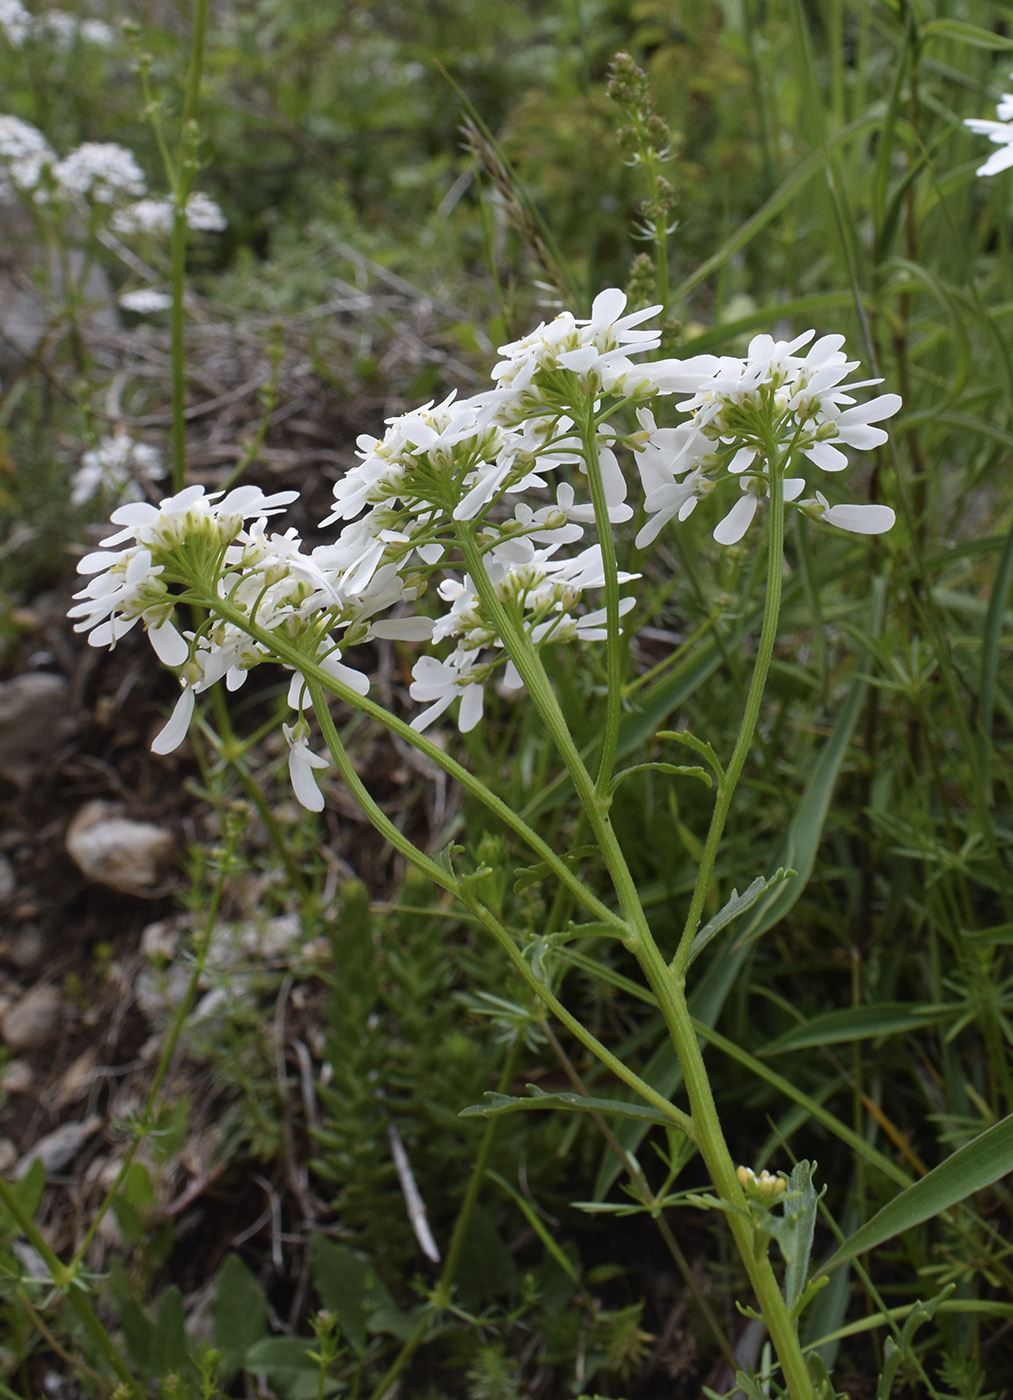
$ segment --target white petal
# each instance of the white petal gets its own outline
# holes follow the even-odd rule
[[[833,472],[844,470],[848,465],[848,459],[845,454],[828,442],[819,442],[804,450],[804,455],[825,471]]]
[[[185,663],[189,655],[189,648],[187,643],[169,620],[157,626],[148,628],[149,640],[159,659],[165,665],[175,667]]]
[[[289,773],[294,793],[298,801],[308,810],[316,812],[322,811],[324,806],[324,797],[313,775],[314,768],[327,768],[327,761],[311,752],[305,739],[297,742],[291,746],[289,756]]]
[[[595,297],[592,307],[591,321],[596,324],[612,323],[621,315],[627,303],[627,295],[618,288],[610,288],[602,291]]]
[[[175,750],[186,736],[193,713],[195,701],[193,688],[187,684],[182,692],[167,723],[151,743],[150,747],[152,752],[158,754],[167,754]]]
[[[824,510],[822,518],[828,523],[851,533],[873,535],[884,533],[893,527],[896,519],[894,510],[887,506],[876,504],[855,504],[847,503],[828,507]]]
[[[464,688],[461,699],[458,722],[459,729],[462,734],[470,732],[481,720],[483,711],[484,695],[483,687],[479,684],[472,684]]]
[[[758,503],[757,499],[750,491],[742,495],[725,518],[719,524],[713,532],[713,537],[719,544],[728,545],[737,543],[744,535],[755,514]]]
[[[378,638],[407,641],[427,641],[431,639],[434,626],[434,619],[416,616],[382,620],[372,623],[370,629],[371,635]]]

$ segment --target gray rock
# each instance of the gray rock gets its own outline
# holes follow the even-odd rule
[[[22,784],[31,774],[36,759],[50,752],[67,727],[67,703],[68,683],[62,676],[44,672],[25,672],[0,685],[0,773]]]
[[[119,807],[99,800],[87,804],[76,814],[67,832],[66,847],[75,863],[87,879],[126,894],[146,894],[158,883],[172,854],[175,842],[170,832],[152,824],[134,821],[122,815]]]
[[[34,988],[8,1007],[2,1018],[2,1028],[4,1040],[8,1048],[15,1051],[37,1048],[53,1038],[59,1027],[62,1010],[62,1001],[58,990],[52,985],[44,984]]]

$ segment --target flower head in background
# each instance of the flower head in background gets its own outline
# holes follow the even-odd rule
[[[146,189],[145,177],[132,152],[117,143],[101,142],[85,142],[53,166],[53,173],[59,194],[64,197],[85,197],[101,204],[112,205],[128,199],[135,199],[143,195]]]
[[[20,48],[33,32],[34,18],[21,3],[21,0],[0,0],[0,31],[13,48]]]
[[[23,194],[39,200],[44,197],[44,173],[56,163],[56,155],[43,135],[37,128],[15,116],[0,114],[0,201],[8,202]]]
[[[139,315],[154,314],[167,309],[172,306],[172,296],[156,288],[140,288],[121,294],[118,299],[119,305],[124,309]]]
[[[111,436],[103,437],[97,447],[84,453],[79,467],[72,480],[71,504],[75,506],[82,505],[103,490],[115,496],[140,499],[143,493],[139,483],[159,479],[165,475],[161,454],[148,444],[137,442],[124,432],[119,432]]]
[[[110,222],[113,231],[123,236],[138,235],[152,235],[167,237],[172,230],[175,208],[173,200],[145,197],[114,211]],[[186,221],[189,228],[202,232],[222,232],[228,225],[219,205],[203,192],[194,192],[189,196],[186,206]]]
[[[974,133],[986,136],[999,147],[976,171],[977,176],[987,177],[994,175],[1013,165],[1013,95],[1004,93],[996,109],[996,119],[965,119],[964,124]]]

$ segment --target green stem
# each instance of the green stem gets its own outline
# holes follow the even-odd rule
[[[775,446],[768,454],[769,472],[768,550],[765,606],[757,654],[737,742],[721,782],[681,939],[671,965],[677,977],[682,979],[689,964],[692,945],[712,882],[716,859],[736,788],[753,740],[776,638],[781,599],[784,537],[783,463]]]
[[[622,916],[624,942],[632,950],[640,939],[651,937],[634,882],[608,817],[610,795],[599,793],[573,739],[541,660],[526,631],[513,618],[500,599],[486,569],[482,553],[466,525],[462,524],[457,529],[457,543],[484,609],[523,681],[528,695],[546,727],[569,774],[581,805],[589,820],[618,899]]]

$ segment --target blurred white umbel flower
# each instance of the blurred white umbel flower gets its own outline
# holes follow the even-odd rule
[[[59,193],[65,197],[81,196],[89,198],[98,203],[110,205],[126,199],[135,199],[145,193],[146,187],[145,177],[132,152],[119,144],[104,142],[85,142],[53,166],[53,173]]]
[[[999,147],[976,171],[977,176],[987,177],[994,175],[1013,165],[1013,95],[1004,93],[996,109],[996,119],[965,119],[964,123],[974,133],[986,136]]]
[[[118,299],[119,305],[123,308],[139,315],[153,314],[168,309],[172,304],[172,299],[170,295],[154,288],[139,288],[120,295]]]
[[[44,171],[56,161],[55,153],[40,131],[29,123],[11,115],[0,115],[0,201],[10,201],[22,193],[40,197]]]
[[[165,475],[161,454],[148,444],[137,442],[125,432],[118,432],[112,436],[103,437],[97,447],[84,453],[81,460],[81,465],[73,477],[71,504],[79,507],[102,490],[114,495],[140,499],[142,495],[139,483],[148,480],[156,480]]]
[[[12,46],[19,49],[33,31],[33,17],[18,0],[0,0],[0,31]]]

